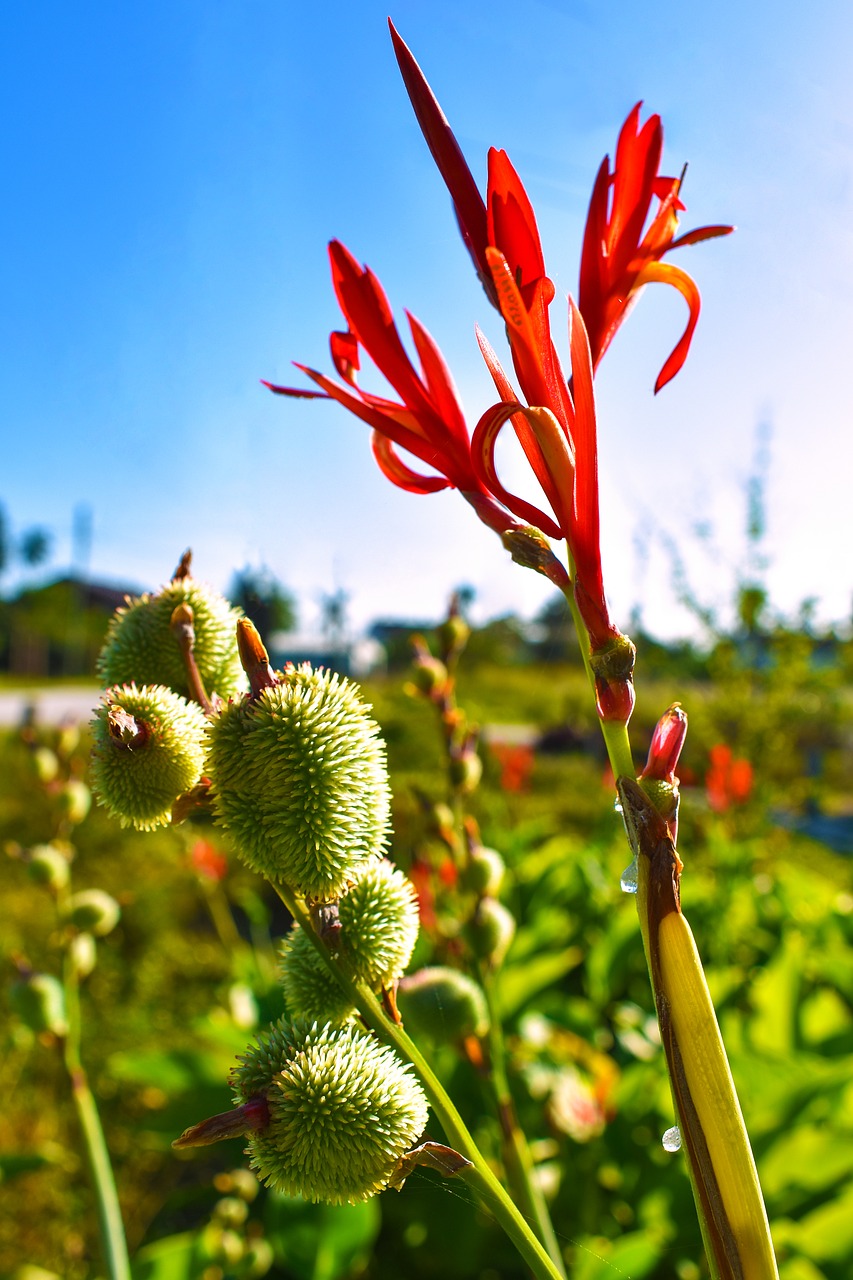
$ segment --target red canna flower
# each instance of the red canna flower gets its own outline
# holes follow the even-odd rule
[[[678,223],[677,213],[685,208],[679,197],[682,180],[658,175],[664,137],[660,117],[654,114],[640,127],[640,102],[630,112],[620,132],[612,172],[609,155],[603,159],[593,189],[584,236],[580,275],[579,304],[588,328],[594,368],[598,366],[613,337],[645,284],[656,282],[669,283],[681,293],[690,308],[687,327],[659,373],[655,386],[656,393],[678,373],[686,358],[699,315],[700,297],[694,281],[685,271],[661,260],[672,249],[733,232],[732,225],[705,226],[674,239]],[[655,198],[660,203],[644,232]]]
[[[735,805],[744,805],[749,799],[753,786],[753,768],[748,760],[734,757],[730,747],[721,743],[712,747],[709,754],[709,765],[705,779],[706,793],[709,805],[715,812],[725,812]]]
[[[585,232],[580,272],[579,307],[589,334],[594,370],[645,283],[668,282],[683,294],[690,310],[687,328],[660,372],[655,387],[656,392],[675,376],[685,361],[701,307],[698,289],[688,273],[660,260],[674,248],[731,233],[733,226],[711,225],[675,238],[678,211],[685,209],[679,197],[682,180],[658,175],[664,131],[656,114],[639,129],[639,103],[625,121],[618,139],[614,169],[606,156],[596,177]],[[537,238],[529,236],[532,210],[520,183],[503,152],[490,151],[487,197],[484,201],[450,127],[417,62],[390,22],[396,57],[419,124],[451,196],[462,235],[491,303],[501,309],[487,259],[490,245],[504,252],[514,279],[530,290],[542,261]],[[509,169],[514,180],[512,192],[501,192],[501,179]],[[540,304],[547,307],[555,294],[548,280]],[[504,201],[503,218],[495,218],[495,200]],[[660,202],[644,234],[654,199]]]
[[[340,242],[332,241],[329,250],[335,292],[349,329],[330,335],[331,358],[341,381],[336,381],[303,365],[296,365],[322,390],[315,392],[265,383],[275,393],[293,397],[334,399],[373,428],[372,449],[382,472],[396,485],[411,492],[424,494],[457,487],[487,525],[501,533],[517,524],[491,496],[475,472],[466,420],[451,374],[438,347],[417,318],[406,313],[421,367],[419,373],[411,363],[396,327],[390,305],[377,277],[367,268],[360,265]],[[360,346],[401,397],[401,404],[365,391],[357,383]],[[440,474],[422,474],[405,464],[396,449],[403,448]]]

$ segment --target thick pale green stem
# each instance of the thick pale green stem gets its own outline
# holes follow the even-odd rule
[[[492,1172],[440,1081],[416,1045],[400,1026],[388,1017],[373,992],[363,983],[353,980],[337,962],[314,930],[309,913],[297,895],[283,884],[274,884],[274,888],[294,918],[305,931],[319,954],[369,1026],[414,1067],[450,1145],[472,1163],[461,1175],[510,1238],[538,1280],[564,1280],[564,1274],[549,1257],[542,1244],[508,1194]]]

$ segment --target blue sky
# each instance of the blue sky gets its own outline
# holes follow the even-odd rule
[[[245,0],[152,2],[143,7],[94,3],[21,7],[7,23],[0,67],[6,190],[1,207],[3,306],[0,339],[4,462],[0,496],[16,528],[46,522],[57,534],[54,569],[69,563],[72,510],[84,503],[94,512],[93,575],[156,587],[191,544],[199,574],[224,587],[235,567],[264,563],[299,593],[309,625],[321,592],[346,588],[355,622],[380,614],[436,615],[455,583],[475,585],[481,614],[535,610],[548,596],[547,585],[514,565],[453,492],[422,498],[396,491],[376,471],[364,427],[333,406],[272,398],[258,380],[294,381],[290,359],[328,369],[327,333],[340,324],[329,281],[325,245],[335,235],[378,273],[398,315],[407,307],[433,332],[451,364],[473,425],[492,399],[472,334],[479,321],[498,345],[502,338],[476,281],[400,82],[384,23],[388,8],[371,0],[310,6]],[[760,422],[771,423],[768,547],[773,598],[786,610],[814,594],[825,617],[850,616],[850,567],[853,88],[853,8],[836,3],[734,3],[653,10],[626,3],[400,3],[391,12],[442,102],[476,176],[484,178],[488,145],[507,149],[532,196],[559,301],[576,289],[581,234],[594,173],[636,99],[664,116],[666,173],[689,161],[683,228],[731,220],[738,236],[687,249],[674,258],[697,278],[704,306],[689,362],[676,381],[654,399],[653,378],[684,324],[684,305],[671,289],[649,288],[603,362],[598,379],[605,573],[617,623],[642,599],[649,624],[669,635],[689,625],[673,601],[661,533],[677,541],[705,598],[725,600],[743,547],[744,495]],[[699,548],[694,527],[711,522],[718,546],[709,556]],[[522,463],[509,454],[502,463],[508,481],[521,484]]]

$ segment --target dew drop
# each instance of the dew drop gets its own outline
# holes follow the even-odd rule
[[[623,871],[620,881],[620,887],[623,892],[628,894],[635,895],[638,891],[638,867],[636,857],[629,866]]]
[[[680,1130],[678,1126],[673,1126],[665,1131],[662,1138],[662,1145],[665,1151],[670,1153],[674,1153],[680,1150],[682,1145]]]

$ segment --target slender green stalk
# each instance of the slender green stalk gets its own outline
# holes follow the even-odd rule
[[[132,1280],[123,1223],[111,1162],[94,1096],[89,1086],[87,1076],[80,1057],[80,1031],[79,984],[72,957],[66,952],[64,971],[64,984],[68,1025],[68,1031],[62,1043],[63,1057],[70,1084],[96,1200],[102,1249],[110,1280]]]
[[[471,1166],[461,1174],[512,1241],[538,1280],[565,1280],[564,1273],[558,1269],[520,1211],[491,1170],[442,1084],[416,1045],[399,1025],[388,1017],[374,994],[364,983],[353,980],[337,962],[315,931],[308,911],[293,891],[280,883],[272,885],[294,918],[304,930],[326,965],[349,996],[368,1025],[414,1067],[449,1142],[457,1152],[471,1162]]]
[[[510,1188],[526,1217],[534,1226],[540,1239],[557,1267],[564,1273],[563,1259],[544,1196],[533,1175],[534,1167],[526,1137],[519,1124],[506,1072],[506,1057],[501,1022],[495,994],[494,977],[481,966],[479,975],[489,1011],[489,1051],[490,1083],[502,1132],[504,1163]]]

